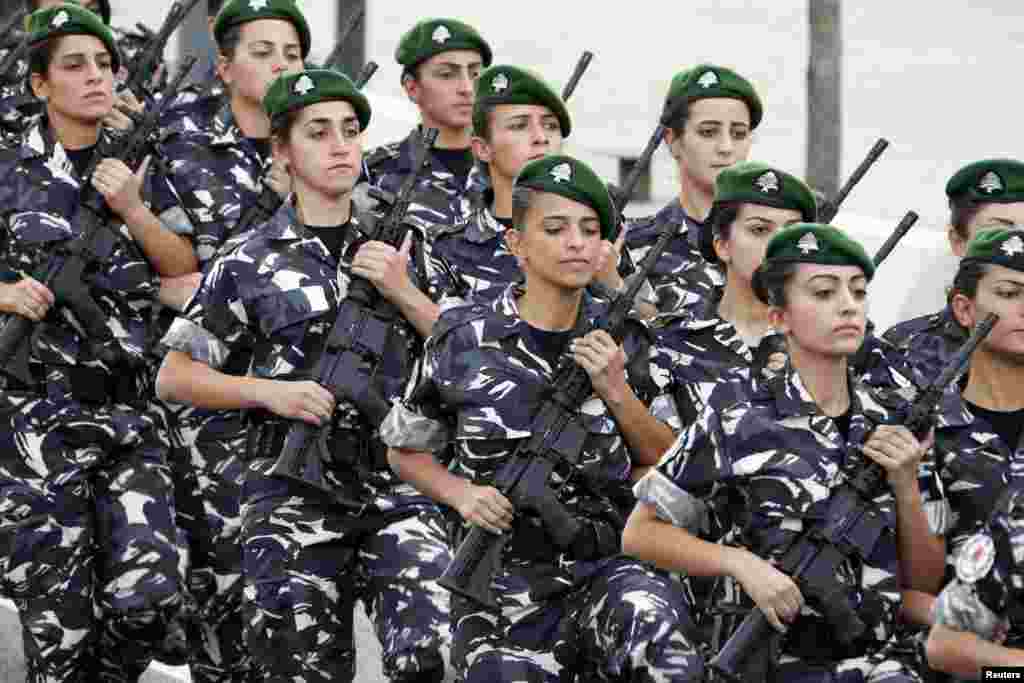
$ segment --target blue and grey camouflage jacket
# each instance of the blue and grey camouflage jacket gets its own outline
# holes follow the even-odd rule
[[[472,297],[485,301],[491,301],[501,296],[511,284],[522,283],[523,275],[516,258],[508,249],[505,239],[505,226],[496,219],[488,207],[478,207],[468,220],[453,226],[440,226],[435,233],[430,259],[431,287],[439,292],[465,299]]]
[[[265,379],[296,380],[312,378],[324,343],[337,316],[338,305],[349,289],[351,260],[365,239],[360,227],[373,216],[353,216],[342,242],[343,261],[339,264],[320,240],[299,223],[293,204],[287,203],[249,239],[217,257],[210,265],[195,296],[164,337],[163,346],[188,354],[192,359],[222,370],[237,354],[252,355],[251,375]],[[407,342],[385,351],[384,360],[375,378],[379,393],[389,402],[400,398],[422,350],[422,341],[411,324],[402,319],[396,332]],[[346,401],[338,402],[333,418],[336,429],[359,430],[363,427],[356,406]],[[417,286],[423,288],[423,278],[411,262],[409,275]],[[422,234],[416,234],[414,253],[422,248]]]
[[[957,548],[990,517],[993,505],[1015,474],[1024,475],[1024,444],[1005,444],[985,420],[972,414],[962,397],[962,383],[953,383],[944,394],[936,421],[934,459],[936,471],[944,487],[949,506],[950,518],[947,523],[948,557],[952,558]]]
[[[947,306],[943,311],[905,321],[892,327],[883,334],[883,338],[894,347],[895,353],[902,357],[902,361],[910,366],[919,380],[927,381],[938,376],[944,366],[969,337],[956,322]]]
[[[678,236],[670,241],[648,279],[657,298],[657,309],[660,313],[683,311],[692,313],[696,317],[703,317],[709,314],[709,308],[715,306],[725,282],[724,276],[717,265],[708,263],[698,251],[698,241],[702,225],[688,216],[676,198],[653,216],[631,219],[626,226],[626,239],[624,248],[628,250],[634,264],[638,264],[668,225],[678,226]]]
[[[39,278],[56,251],[81,234],[81,225],[71,222],[79,205],[83,179],[79,177],[59,142],[55,141],[44,118],[29,129],[17,144],[0,150],[0,271],[13,271],[22,275]],[[92,265],[86,272],[84,283],[107,318],[107,326],[121,349],[140,364],[144,356],[148,327],[148,312],[159,289],[159,278],[124,225],[118,222],[110,226],[120,237],[109,259]],[[73,312],[58,303],[37,327],[30,357],[33,362],[46,364],[103,366],[101,362],[92,356],[80,323]],[[103,128],[99,144],[116,149],[111,132]],[[116,368],[103,368],[111,373]]]
[[[476,166],[471,170],[464,185],[435,157],[431,155],[429,169],[419,183],[410,205],[408,215],[430,226],[450,226],[469,220],[472,211],[483,204],[483,193],[490,184]],[[417,127],[402,141],[384,145],[365,155],[358,194],[365,194],[369,186],[392,194],[397,194],[406,177],[414,171],[414,155],[421,146],[421,128]],[[428,239],[433,240],[434,234],[428,234]]]
[[[974,633],[988,641],[1019,647],[1024,643],[1024,480],[1015,479],[998,502],[989,520],[964,542],[958,551],[954,563],[956,576],[943,590],[932,607],[934,623],[956,630]]]
[[[833,419],[822,413],[790,363],[769,379],[754,378],[747,398],[737,402],[734,390],[714,391],[697,421],[682,433],[655,470],[648,473],[634,488],[638,499],[654,507],[660,519],[687,529],[709,541],[743,546],[765,559],[780,559],[808,524],[819,523],[826,513],[830,495],[846,478],[846,467],[859,467],[863,457],[859,452],[875,425],[893,420],[886,409],[851,376],[851,418],[848,441],[844,441]],[[885,606],[885,618],[878,622],[873,633],[877,642],[885,642],[893,633],[900,599],[895,524],[895,502],[889,490],[874,500],[876,508],[893,533],[883,535],[863,565],[851,558],[844,564],[840,578],[849,586],[851,602],[855,607],[862,591],[872,590]],[[722,577],[715,589],[715,603],[736,604],[742,599],[742,588],[730,577]],[[922,467],[920,480],[926,507],[944,504],[929,470]],[[811,607],[805,605],[803,614],[817,616]]]
[[[695,318],[688,312],[677,311],[660,315],[650,323],[660,352],[667,354],[672,372],[673,391],[680,423],[672,426],[678,432],[694,423],[703,410],[713,390],[724,382],[749,383],[753,377],[768,377],[782,368],[786,360],[785,336],[777,334],[768,334],[755,349],[748,346],[731,323],[716,316]]]
[[[229,102],[225,98],[209,97],[172,110],[166,114],[161,143],[158,147],[161,163],[153,178],[153,211],[172,231],[192,237],[201,269],[205,269],[216,253],[229,238],[245,207],[256,200],[262,191],[262,180],[272,160],[262,158],[255,146],[245,138],[237,125]]]
[[[449,470],[482,486],[492,483],[497,472],[518,443],[530,435],[535,412],[548,393],[555,368],[531,343],[527,324],[520,316],[516,300],[522,289],[510,285],[501,297],[488,303],[477,301],[445,310],[427,343],[422,376],[407,407],[396,406],[388,420],[396,437],[386,439],[391,446],[440,449],[449,444],[455,449]],[[613,528],[619,513],[608,499],[627,487],[632,469],[630,450],[607,406],[595,393],[578,406],[580,421],[588,433],[577,468],[556,468],[551,484],[570,513]],[[530,592],[546,596],[584,580],[596,568],[594,562],[577,560],[554,549],[551,543],[531,549],[545,557],[525,557],[525,544],[516,542],[528,533],[544,534],[539,519],[526,514],[517,515],[517,526],[503,560],[509,570],[534,576]],[[668,369],[657,364],[659,358],[643,323],[635,322],[624,342],[628,381],[642,402],[671,410],[671,401],[654,401],[668,388]],[[591,327],[607,307],[585,294],[583,316]],[[668,423],[675,416],[653,413],[659,419]]]

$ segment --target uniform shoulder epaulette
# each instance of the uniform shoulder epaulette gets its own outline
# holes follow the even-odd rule
[[[468,302],[448,308],[443,311],[432,329],[431,336],[439,340],[454,330],[475,321],[489,317],[492,313],[491,306],[477,301],[468,301]]]
[[[364,163],[367,168],[373,168],[388,160],[396,159],[400,156],[399,149],[400,143],[390,143],[377,147],[364,157]]]

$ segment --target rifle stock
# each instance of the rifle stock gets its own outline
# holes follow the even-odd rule
[[[316,380],[341,400],[351,401],[359,409],[363,422],[375,432],[391,408],[390,404],[373,386],[372,380],[396,323],[397,311],[393,305],[381,296],[371,282],[353,275],[345,299],[340,302],[337,317],[329,333],[315,371]],[[341,497],[325,477],[321,452],[330,434],[330,425],[315,427],[296,421],[291,424],[285,440],[285,447],[268,473],[288,480],[326,497],[335,503],[351,507],[353,503]],[[438,135],[438,129],[429,129],[424,133],[416,170],[407,176],[387,215],[376,223],[368,236],[368,240],[380,241],[399,247],[407,229],[403,223],[418,182],[429,166],[430,151]]]
[[[850,460],[853,465],[861,464],[831,496],[825,522],[804,532],[783,556],[780,567],[796,581],[807,598],[823,611],[841,643],[850,644],[862,635],[867,628],[843,594],[843,586],[835,581],[840,565],[851,552],[864,558],[870,554],[849,540],[856,538],[872,548],[884,531],[881,521],[874,512],[872,502],[886,486],[886,474],[881,465],[862,457]],[[755,606],[709,665],[715,671],[731,681],[756,681],[755,671],[766,670],[762,664],[767,656],[764,650],[774,632],[761,610]],[[944,367],[942,371],[913,402],[904,423],[918,439],[923,439],[932,428],[935,412],[945,390],[967,367],[971,355],[999,320],[997,314],[990,314],[972,333],[970,337]]]

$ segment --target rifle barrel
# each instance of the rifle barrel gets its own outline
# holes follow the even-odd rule
[[[584,51],[579,59],[573,72],[569,80],[566,84],[561,94],[562,101],[567,102],[572,95],[594,56],[592,52],[588,51]]]
[[[835,197],[825,203],[819,213],[819,223],[829,223],[835,217],[850,191],[857,185],[870,168],[874,164],[889,145],[888,141],[884,138],[879,138],[869,151],[867,155],[857,167],[837,193]]]
[[[324,63],[324,68],[336,68],[337,64],[341,58],[343,50],[349,36],[362,21],[364,14],[364,9],[360,7],[353,14],[346,22],[342,30],[339,35],[338,41],[332,51],[328,56]]]
[[[374,61],[371,60],[364,66],[355,83],[357,89],[362,90],[379,68],[378,64]]]
[[[883,244],[876,253],[873,258],[873,262],[876,267],[880,265],[888,256],[898,243],[913,226],[917,221],[919,217],[917,213],[913,211],[908,211],[892,233]]]

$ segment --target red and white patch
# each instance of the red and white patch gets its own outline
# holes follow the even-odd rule
[[[968,539],[961,548],[958,554],[955,567],[958,578],[965,583],[973,583],[986,576],[993,566],[996,554],[993,540],[988,535],[978,534]]]

